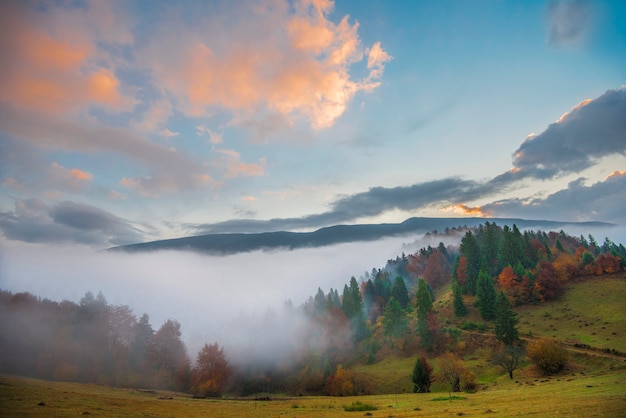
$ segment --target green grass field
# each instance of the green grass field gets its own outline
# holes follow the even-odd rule
[[[608,277],[598,277],[575,283],[569,283],[565,292],[558,300],[535,306],[525,306],[517,309],[520,318],[519,329],[521,336],[544,336],[551,337],[568,342],[577,342],[599,348],[615,349],[626,353],[626,273]]]
[[[363,416],[384,417],[482,416],[551,417],[626,417],[626,358],[591,350],[578,350],[571,346],[574,341],[596,348],[611,348],[626,353],[626,273],[616,275],[568,284],[568,289],[560,299],[546,304],[518,308],[521,336],[546,336],[569,342],[571,351],[570,367],[563,374],[546,378],[538,376],[533,366],[526,362],[514,374],[514,380],[509,379],[503,370],[490,364],[488,348],[480,348],[465,356],[465,365],[477,375],[479,387],[476,393],[461,393],[450,399],[445,382],[435,381],[430,394],[413,394],[410,376],[416,357],[388,357],[372,365],[357,365],[352,369],[361,378],[365,378],[375,393],[397,393],[393,394],[355,397],[277,397],[268,401],[249,399],[193,399],[187,394],[162,391],[123,389],[87,384],[45,381],[13,376],[0,376],[0,417],[59,417],[85,415],[108,417],[325,417]],[[449,298],[440,294],[440,310],[449,310]],[[352,411],[345,410],[364,404],[368,409]],[[431,360],[437,373],[436,358]]]
[[[8,376],[0,376],[0,415],[4,417],[65,417],[84,415],[115,417],[275,417],[334,417],[357,416],[391,417],[476,416],[557,417],[618,417],[626,415],[626,367],[606,373],[582,375],[578,373],[543,379],[498,379],[487,388],[476,393],[462,393],[448,401],[448,392],[421,394],[380,395],[357,397],[315,397],[279,398],[269,401],[192,399],[188,395],[169,392],[144,392],[128,389],[119,389],[93,385],[46,381]],[[348,412],[343,409],[354,402],[359,402],[376,407],[377,410]]]

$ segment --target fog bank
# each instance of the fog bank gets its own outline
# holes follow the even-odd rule
[[[284,306],[287,299],[297,306],[316,293],[318,286],[326,292],[331,288],[342,290],[352,275],[358,277],[373,268],[383,268],[387,260],[407,250],[403,243],[416,241],[416,236],[392,238],[373,242],[351,243],[319,248],[267,252],[261,251],[225,256],[213,256],[190,252],[170,251],[143,253],[96,252],[80,247],[4,244],[0,288],[16,292],[29,292],[37,296],[59,301],[64,299],[76,302],[88,291],[95,293],[101,291],[111,305],[129,305],[137,317],[147,312],[155,330],[168,318],[180,321],[184,340],[192,357],[203,344],[217,341],[229,351],[265,359],[281,355],[280,350],[297,344],[298,336],[307,324],[291,310],[285,314]]]

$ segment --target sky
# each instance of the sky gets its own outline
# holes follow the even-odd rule
[[[308,231],[335,224],[399,222],[413,216],[479,216],[626,223],[626,4],[622,1],[334,1],[326,0],[216,1],[3,1],[0,7],[0,239],[3,249],[24,245],[76,245],[98,250],[118,245],[214,232]]]

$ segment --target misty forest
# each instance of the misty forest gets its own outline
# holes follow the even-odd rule
[[[51,380],[81,382],[117,387],[165,389],[188,393],[198,397],[257,396],[261,394],[350,396],[392,392],[400,389],[383,385],[366,372],[392,358],[410,359],[412,368],[401,371],[401,378],[416,392],[430,392],[434,385],[445,391],[478,391],[484,386],[481,371],[467,361],[478,356],[511,378],[523,368],[545,375],[557,374],[568,368],[567,348],[600,349],[578,340],[534,338],[532,330],[522,333],[519,313],[526,309],[541,310],[544,305],[563,297],[573,283],[598,281],[600,277],[621,275],[626,266],[626,247],[607,239],[599,243],[592,235],[571,236],[566,233],[523,230],[486,221],[477,227],[457,227],[426,234],[441,243],[437,246],[427,246],[412,254],[402,254],[358,276],[347,278],[343,288],[320,289],[298,306],[288,299],[278,312],[270,312],[257,323],[272,329],[273,320],[287,337],[281,340],[280,356],[263,355],[263,345],[241,348],[210,339],[191,353],[183,339],[186,324],[172,318],[161,324],[152,324],[148,313],[134,312],[131,306],[110,304],[98,289],[88,292],[78,301],[55,301],[25,292],[0,291],[0,372]],[[614,356],[625,356],[620,347],[601,349]]]

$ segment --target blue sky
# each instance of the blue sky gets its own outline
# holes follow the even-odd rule
[[[84,244],[95,248],[209,232],[251,232],[273,230],[310,230],[337,223],[398,222],[412,216],[486,216],[625,223],[626,215],[626,5],[620,1],[273,1],[152,2],[39,1],[3,2],[0,23],[0,151],[0,234],[5,245],[23,242]]]

